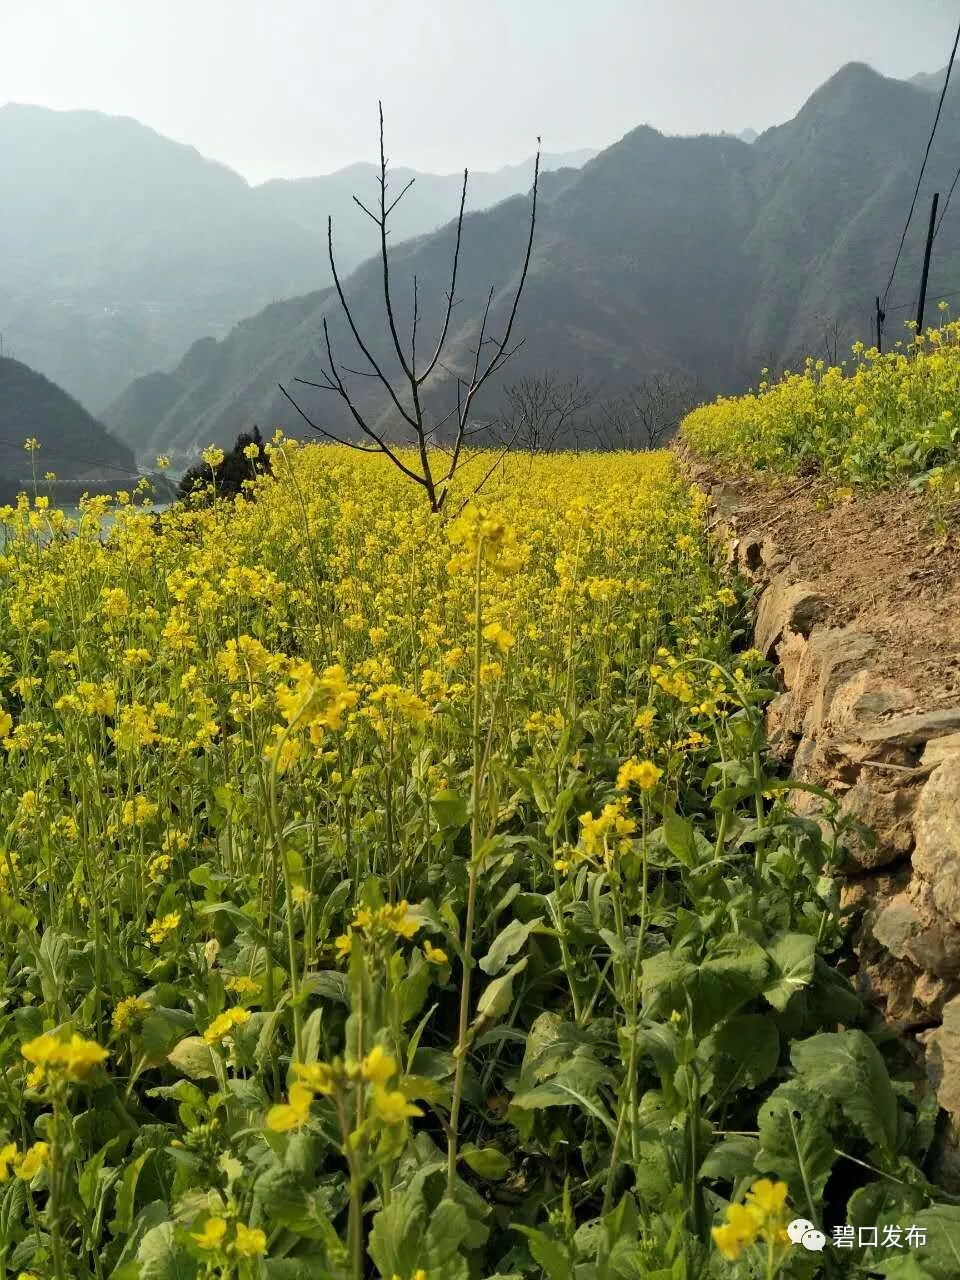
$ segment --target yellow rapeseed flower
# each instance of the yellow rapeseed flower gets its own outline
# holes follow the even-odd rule
[[[172,912],[154,921],[148,926],[147,933],[150,942],[155,945],[159,945],[163,942],[179,927],[181,916],[179,912]]]
[[[228,1225],[225,1219],[219,1216],[209,1217],[201,1232],[192,1234],[192,1238],[203,1251],[219,1251],[222,1247],[227,1233]]]
[[[239,1222],[236,1225],[236,1232],[233,1247],[236,1254],[242,1257],[261,1257],[266,1254],[267,1240],[265,1232],[259,1228],[251,1228]]]
[[[379,1118],[389,1125],[396,1125],[402,1123],[405,1119],[424,1115],[422,1110],[408,1101],[403,1093],[399,1090],[389,1091],[381,1085],[374,1085],[372,1099],[374,1111]]]
[[[249,1011],[239,1006],[232,1006],[217,1016],[210,1024],[203,1033],[203,1039],[207,1044],[212,1045],[218,1044],[232,1037],[235,1028],[243,1025],[250,1020],[251,1015]]]
[[[30,1087],[39,1087],[42,1083],[79,1082],[85,1080],[110,1054],[94,1041],[85,1039],[76,1033],[66,1036],[45,1033],[21,1046],[21,1056],[34,1067],[29,1078]]]
[[[271,1107],[266,1116],[266,1127],[274,1132],[281,1133],[304,1127],[309,1121],[310,1110],[314,1097],[314,1090],[306,1083],[295,1083],[290,1088],[287,1104],[277,1104]]]
[[[445,951],[440,948],[434,947],[430,940],[425,940],[423,945],[424,955],[428,962],[437,965],[443,965],[448,963],[448,957]]]
[[[50,1148],[46,1142],[41,1141],[32,1145],[17,1162],[15,1170],[17,1179],[26,1182],[30,1182],[39,1170],[49,1165],[50,1155]]]
[[[624,763],[619,770],[616,782],[616,790],[627,791],[633,785],[637,786],[643,791],[649,791],[656,787],[662,775],[662,770],[648,760],[641,761],[631,758]]]

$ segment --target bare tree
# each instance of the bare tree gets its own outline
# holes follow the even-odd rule
[[[554,371],[526,377],[504,388],[504,406],[489,429],[490,435],[502,445],[508,444],[528,453],[548,452],[576,441],[584,423],[584,414],[594,400],[594,392],[578,376],[570,380],[561,379]]]
[[[372,211],[355,195],[354,202],[372,219],[379,232],[385,314],[391,339],[402,373],[399,392],[359,331],[337,271],[333,249],[332,218],[328,217],[328,256],[338,300],[354,340],[368,367],[357,371],[336,360],[326,318],[322,325],[327,360],[318,383],[297,377],[294,382],[336,394],[342,400],[361,434],[361,443],[341,438],[313,422],[281,384],[280,390],[312,430],[330,440],[362,451],[383,453],[410,479],[424,488],[433,512],[441,511],[462,457],[477,394],[490,377],[498,372],[523,342],[509,345],[530,261],[535,227],[540,160],[540,137],[535,160],[528,237],[519,280],[502,334],[496,338],[487,332],[495,286],[490,286],[480,323],[472,370],[468,378],[456,375],[456,405],[435,421],[429,422],[424,403],[426,388],[438,370],[449,373],[442,359],[454,308],[469,171],[464,170],[450,280],[438,342],[424,365],[418,368],[417,339],[421,315],[417,277],[413,277],[412,323],[408,346],[401,338],[395,316],[388,245],[388,218],[415,180],[411,181],[388,203],[388,162],[385,154],[383,107],[379,104],[380,158],[379,201]],[[409,466],[399,455],[396,445],[360,411],[344,375],[363,376],[380,382],[407,434],[403,443],[417,449],[417,462]],[[453,442],[444,448],[437,433],[450,422]],[[431,460],[431,450],[442,449],[445,458],[435,471],[436,453]]]
[[[841,358],[840,354],[843,343],[843,330],[839,320],[835,319],[829,323],[825,322],[824,331],[824,352],[827,366],[839,366]]]
[[[684,418],[703,398],[696,385],[677,375],[669,373],[647,377],[625,394],[602,403],[592,419],[593,433],[600,447],[610,450],[658,449],[673,436]]]

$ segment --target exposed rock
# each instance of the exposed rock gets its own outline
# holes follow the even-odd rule
[[[920,746],[933,739],[947,735],[954,735],[960,728],[960,707],[951,709],[923,712],[899,716],[862,730],[858,736],[864,744],[876,744],[880,746]]]
[[[915,695],[909,690],[879,676],[873,670],[859,670],[846,680],[835,692],[829,711],[829,727],[834,730],[850,731],[873,725],[881,717],[902,711],[915,705]]]
[[[763,566],[763,543],[756,535],[746,535],[740,542],[738,549],[738,564],[743,572],[752,575],[758,572]]]
[[[809,582],[786,582],[787,574],[782,572],[774,578],[764,592],[759,605],[755,629],[755,646],[767,657],[781,638],[790,630],[806,637],[816,624],[826,617],[828,606],[826,598]]]
[[[914,843],[912,816],[917,800],[918,790],[910,786],[886,788],[861,779],[845,793],[839,808],[839,816],[850,818],[870,829],[876,837],[874,845],[853,833],[847,835],[845,841],[848,857],[848,869],[873,870],[895,862],[909,853]]]
[[[879,950],[870,926],[883,909],[884,905],[906,889],[910,880],[909,868],[900,867],[888,870],[884,869],[847,882],[841,888],[840,901],[841,909],[849,913],[852,920],[863,919],[864,930],[854,938],[854,948],[859,953]]]
[[[943,1008],[942,1025],[923,1037],[926,1048],[926,1068],[928,1076],[936,1090],[939,1103],[955,1120],[960,1116],[960,997],[953,997]]]
[[[934,768],[943,763],[952,755],[960,753],[960,732],[933,739],[928,743],[920,762],[922,768]]]
[[[808,733],[817,731],[826,718],[833,698],[845,681],[862,669],[878,650],[875,638],[853,626],[842,628],[816,628],[812,633],[799,659],[794,677],[794,731]]]
[[[711,487],[710,496],[716,517],[721,520],[726,520],[736,512],[740,504],[741,494],[739,486],[729,481],[724,481]]]
[[[787,764],[794,756],[799,738],[790,728],[793,721],[793,706],[792,695],[788,692],[780,695],[771,701],[767,708],[765,718],[765,734],[771,755],[782,764]]]
[[[797,632],[791,632],[779,647],[778,652],[783,682],[786,690],[792,690],[796,684],[797,674],[806,651],[808,640]]]
[[[958,986],[958,981],[936,978],[927,974],[921,974],[917,979],[914,990],[915,999],[922,1006],[934,1017],[941,1018],[945,1004],[957,994]]]
[[[935,906],[951,921],[960,923],[960,750],[947,755],[922,789],[918,801],[914,820],[915,846],[913,857],[914,872],[930,885]]]
[[[916,1026],[918,1022],[929,1021],[928,1015],[915,1004],[914,996],[917,974],[915,967],[908,961],[898,959],[889,954],[883,954],[874,962],[862,964],[857,974],[856,985],[861,998],[866,1004],[883,1008],[887,1021],[902,1025]]]
[[[952,979],[960,973],[960,931],[938,915],[927,888],[914,883],[908,892],[899,894],[882,909],[873,924],[872,932],[875,939],[893,956],[910,961],[916,968],[937,978]]]
[[[944,655],[957,652],[949,618],[956,614],[955,595],[921,610],[917,591],[901,615],[899,567],[919,576],[906,554],[873,556],[874,542],[865,537],[860,514],[850,522],[854,544],[822,538],[821,518],[806,526],[816,552],[807,556],[792,524],[741,483],[714,486],[715,530],[728,538],[727,563],[760,587],[753,641],[766,658],[777,658],[783,691],[766,709],[766,734],[770,752],[798,781],[823,789],[838,799],[838,815],[874,832],[876,844],[851,831],[843,834],[848,880],[841,887],[840,903],[852,927],[849,969],[865,1002],[897,1030],[913,1033],[905,1045],[916,1055],[926,1048],[926,1067],[952,1123],[943,1116],[935,1154],[937,1179],[960,1194],[960,723],[955,672],[952,685],[940,678]],[[821,796],[796,788],[787,797],[796,813],[819,821],[829,836]],[[828,625],[832,607],[839,616],[861,619],[846,626]],[[893,549],[905,540],[884,526],[883,536]],[[768,534],[774,526],[778,547]]]

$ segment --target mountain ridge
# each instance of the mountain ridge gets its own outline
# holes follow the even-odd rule
[[[834,326],[834,347],[868,335],[873,298],[889,272],[930,121],[930,94],[918,86],[885,77],[863,64],[847,64],[812,94],[791,122],[767,130],[751,144],[731,136],[670,137],[641,125],[567,175],[548,175],[541,192],[538,232],[518,322],[527,339],[505,381],[554,367],[617,391],[627,380],[668,371],[685,377],[709,394],[744,389],[762,366],[794,362],[823,344],[825,332]],[[358,355],[329,294],[313,293],[249,319],[209,352],[202,386],[181,367],[153,386],[155,400],[169,405],[158,417],[135,384],[107,409],[104,418],[138,448],[163,447],[188,453],[208,439],[224,444],[255,422],[266,432],[279,424],[296,435],[305,428],[275,387],[299,377],[316,379],[321,357],[318,341],[326,318],[336,350],[349,365]],[[449,368],[468,367],[473,326],[489,284],[497,286],[490,321],[502,321],[521,255],[528,201],[517,196],[465,219],[459,309],[449,335]],[[395,247],[395,297],[408,299],[413,277],[440,297],[453,238],[452,225]],[[379,267],[371,259],[345,280],[347,296],[378,357],[390,357],[381,330]],[[930,164],[929,184],[950,179],[960,149],[960,113],[952,96]],[[960,278],[960,237],[951,218],[939,237],[931,291]],[[298,388],[308,413],[321,415],[325,430],[356,432],[334,399]],[[898,290],[915,285],[924,220],[917,218],[905,245]],[[357,387],[358,405],[383,429],[396,430],[368,382]],[[431,403],[438,413],[455,391],[448,378]],[[483,401],[483,413],[494,417],[498,406],[493,393]],[[409,324],[409,304],[398,305],[400,323]],[[212,395],[229,371],[229,389]]]
[[[17,359],[0,355],[0,488],[3,492],[1,501],[8,501],[18,489],[30,486],[33,470],[30,451],[24,448],[30,438],[39,443],[34,459],[38,479],[53,471],[60,482],[117,485],[125,481],[136,482],[137,470],[133,451],[113,435],[77,401],[45,376]]]
[[[319,178],[252,184],[228,166],[129,117],[84,110],[58,111],[29,104],[9,103],[0,108],[0,322],[0,332],[23,359],[95,410],[113,400],[137,375],[175,366],[196,338],[225,336],[234,324],[280,298],[295,297],[330,283],[326,252],[326,213],[336,213],[344,272],[358,265],[361,255],[352,247],[368,220],[343,191],[346,182],[337,172]],[[401,206],[407,235],[433,230],[455,212],[460,178],[417,174],[419,180]],[[473,208],[526,188],[530,180],[519,165],[477,177]],[[565,163],[561,152],[547,163]]]

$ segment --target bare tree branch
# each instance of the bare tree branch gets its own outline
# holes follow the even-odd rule
[[[297,412],[313,430],[333,442],[364,452],[380,452],[379,447],[375,445],[367,446],[346,440],[328,432],[313,422],[303,410],[293,399],[282,385],[278,383],[278,387],[281,392]]]
[[[518,351],[523,339],[511,345],[511,338],[531,259],[535,229],[540,168],[540,137],[535,158],[529,227],[520,275],[501,337],[495,340],[487,334],[496,291],[491,285],[484,308],[470,381],[449,370],[443,359],[456,299],[469,171],[464,170],[455,232],[449,288],[445,293],[438,341],[422,373],[417,371],[417,344],[422,317],[419,280],[413,276],[413,308],[408,355],[395,314],[388,242],[388,218],[415,181],[409,180],[394,200],[388,203],[388,164],[385,147],[383,103],[379,103],[379,206],[369,207],[355,195],[354,202],[378,226],[383,297],[387,326],[402,376],[409,392],[409,408],[400,398],[397,387],[360,332],[338,272],[333,249],[332,218],[328,217],[328,255],[337,298],[349,330],[369,369],[358,369],[335,360],[327,319],[322,322],[328,364],[321,368],[321,381],[295,378],[298,383],[338,395],[361,432],[372,444],[354,444],[318,426],[281,386],[281,391],[309,427],[326,438],[367,452],[382,451],[402,472],[425,489],[433,511],[441,511],[461,461],[464,443],[469,431],[472,408],[479,389]],[[387,441],[385,430],[364,416],[343,379],[345,374],[379,382],[400,419],[406,444],[419,452],[418,469],[407,465]],[[438,368],[456,379],[456,406],[429,425],[421,391]],[[431,468],[431,450],[440,450],[449,458],[438,483]],[[438,437],[441,430],[452,418],[456,424],[449,450]],[[486,347],[492,347],[492,355],[485,357]]]

